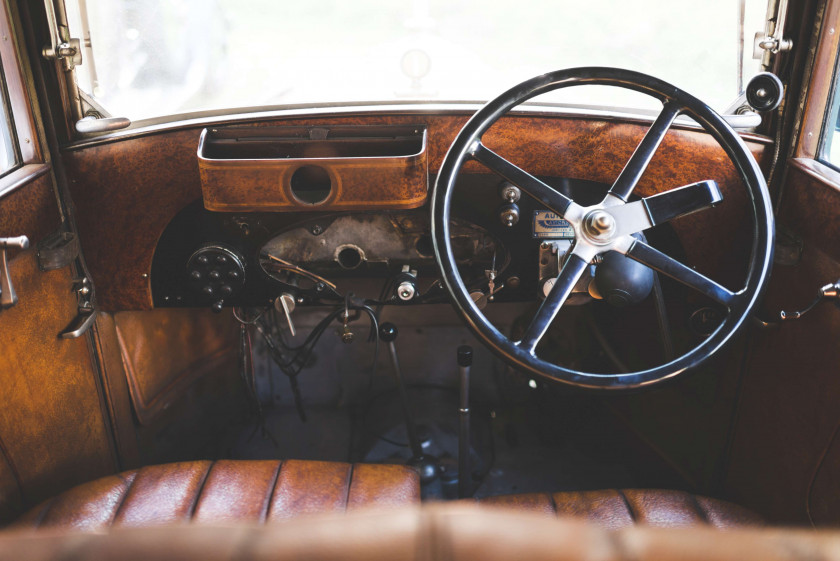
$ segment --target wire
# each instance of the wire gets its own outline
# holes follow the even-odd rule
[[[371,368],[371,379],[374,375],[379,352],[378,329],[378,320],[377,315],[367,304],[348,295],[343,306],[340,306],[329,313],[316,325],[303,343],[295,347],[287,346],[281,337],[278,342],[272,334],[273,329],[263,321],[256,321],[254,325],[264,340],[269,351],[271,357],[283,373],[289,378],[292,391],[298,413],[302,421],[306,422],[306,416],[299,384],[297,378],[308,362],[318,342],[332,321],[341,318],[346,322],[353,321],[361,316],[362,312],[366,313],[370,320],[370,333],[368,340],[375,343],[374,358]],[[285,357],[283,350],[293,355],[289,358]],[[357,313],[354,315],[349,314],[351,310]]]

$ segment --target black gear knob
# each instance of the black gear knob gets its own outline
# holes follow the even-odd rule
[[[380,325],[379,330],[379,336],[382,341],[388,343],[392,342],[396,340],[398,333],[398,329],[393,323],[387,322]]]
[[[471,366],[473,359],[473,348],[468,345],[463,345],[458,347],[457,352],[457,362],[460,367],[467,367]]]

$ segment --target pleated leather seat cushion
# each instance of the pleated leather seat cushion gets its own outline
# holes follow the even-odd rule
[[[704,524],[719,528],[758,525],[762,524],[761,517],[744,508],[724,501],[695,495],[681,491],[659,490],[599,490],[595,491],[506,495],[481,499],[480,504],[519,509],[551,515],[573,517],[587,520],[607,528],[615,529],[638,524],[659,527],[684,527]]]
[[[92,531],[115,527],[140,527],[189,522],[216,524],[221,523],[261,522],[283,519],[305,514],[348,511],[366,507],[400,506],[419,503],[420,491],[418,474],[407,466],[288,460],[284,461],[199,461],[150,466],[110,476],[75,487],[29,511],[12,526],[19,527],[56,527]]]

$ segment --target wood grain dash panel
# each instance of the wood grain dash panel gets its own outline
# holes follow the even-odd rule
[[[82,244],[97,287],[99,303],[105,311],[152,309],[149,275],[157,239],[178,211],[202,196],[197,154],[200,127],[126,139],[67,151],[65,156]],[[613,182],[648,127],[642,124],[563,116],[508,115],[495,124],[485,136],[487,145],[533,174]],[[705,179],[716,179],[724,195],[724,203],[712,210],[682,218],[674,223],[678,233],[712,233],[725,243],[750,229],[747,221],[741,220],[746,214],[748,200],[734,169],[724,153],[710,137],[702,132],[674,129],[667,135],[636,192],[646,195]],[[429,175],[436,174],[449,147],[470,115],[377,115],[279,119],[262,121],[252,126],[426,125],[428,133],[427,152]],[[682,235],[688,254],[699,264],[701,271],[725,271],[719,282],[735,281],[742,276],[738,251],[723,255],[702,236]],[[764,170],[772,157],[770,142],[750,141],[749,146]],[[487,171],[473,161],[465,166],[465,172]]]

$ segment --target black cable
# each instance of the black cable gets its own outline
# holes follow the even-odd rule
[[[664,296],[658,272],[654,271],[653,276],[654,281],[653,288],[655,310],[656,310],[660,332],[660,337],[666,362],[671,361],[674,357],[674,349]]]
[[[377,334],[378,330],[378,320],[374,311],[367,305],[363,303],[359,304],[353,299],[352,295],[348,295],[345,305],[334,310],[322,319],[313,329],[303,344],[296,347],[285,346],[287,351],[295,353],[291,358],[286,359],[274,338],[269,332],[270,328],[260,321],[255,321],[255,326],[265,341],[271,357],[285,375],[289,378],[292,391],[298,413],[302,421],[307,421],[297,377],[306,365],[318,342],[333,320],[349,316],[349,310],[357,312],[354,317],[346,317],[351,321],[358,318],[362,311],[369,316],[371,324],[369,340],[373,338],[375,344],[374,359],[371,369],[371,376],[375,375],[376,364],[378,360],[379,346]]]
[[[589,310],[584,314],[586,322],[596,340],[599,344],[606,355],[620,373],[628,373],[630,371],[624,362],[619,357],[595,321],[593,313]]]

